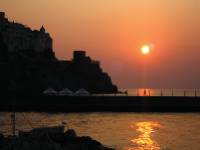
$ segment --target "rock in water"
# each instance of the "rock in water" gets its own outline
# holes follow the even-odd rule
[[[67,131],[66,130],[65,134],[62,126],[58,126],[58,127],[45,128],[41,128],[35,129],[29,132],[23,133],[22,131],[18,136],[13,138],[9,137],[8,138],[2,137],[0,140],[0,149],[3,150],[53,150],[113,150],[115,149],[105,147],[99,142],[95,140],[94,140],[90,137],[80,137],[76,136],[76,132],[75,131],[71,129]]]

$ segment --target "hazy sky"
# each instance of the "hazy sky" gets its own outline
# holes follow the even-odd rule
[[[88,55],[95,59],[100,60],[103,69],[111,75],[114,83],[123,88],[132,87],[150,87],[154,88],[158,87],[169,88],[200,88],[200,0],[0,0],[0,10],[5,11],[9,19],[25,24],[35,29],[39,29],[43,24],[54,39],[54,49],[57,56],[61,59],[71,59],[73,49],[82,49],[87,50]],[[150,44],[153,48],[151,52],[148,56],[143,56],[140,52],[140,47],[144,44]]]

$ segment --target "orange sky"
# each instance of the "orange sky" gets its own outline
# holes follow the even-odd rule
[[[43,24],[54,39],[54,49],[57,56],[61,59],[71,59],[73,49],[84,49],[93,58],[101,61],[103,69],[111,75],[113,80],[119,87],[128,88],[140,87],[187,88],[200,88],[200,58],[200,0],[0,0],[0,10],[5,11],[10,20],[14,20],[27,25],[35,29],[39,29]],[[149,56],[142,56],[139,50],[142,44],[151,44],[154,48]]]

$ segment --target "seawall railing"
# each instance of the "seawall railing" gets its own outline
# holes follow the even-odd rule
[[[125,90],[127,89],[122,89],[121,92],[113,94],[92,94],[92,96],[141,96],[141,97],[143,96],[148,97],[146,96],[150,96],[167,97],[196,97],[200,97],[200,89],[133,89]]]

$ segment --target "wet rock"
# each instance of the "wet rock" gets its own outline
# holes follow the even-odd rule
[[[104,147],[104,150],[114,150],[116,149]]]
[[[75,130],[71,129],[68,129],[65,133],[66,136],[71,137],[76,137],[77,136]]]
[[[18,136],[14,138],[10,137],[5,137],[2,135],[0,135],[0,141],[3,141],[0,146],[0,150],[114,150],[114,149],[106,147],[99,142],[95,140],[88,136],[78,137],[74,129],[70,129],[65,132],[66,133],[62,132],[54,134],[48,134],[48,132],[44,133],[40,132],[40,134],[35,134],[34,136],[31,132],[25,136]]]

